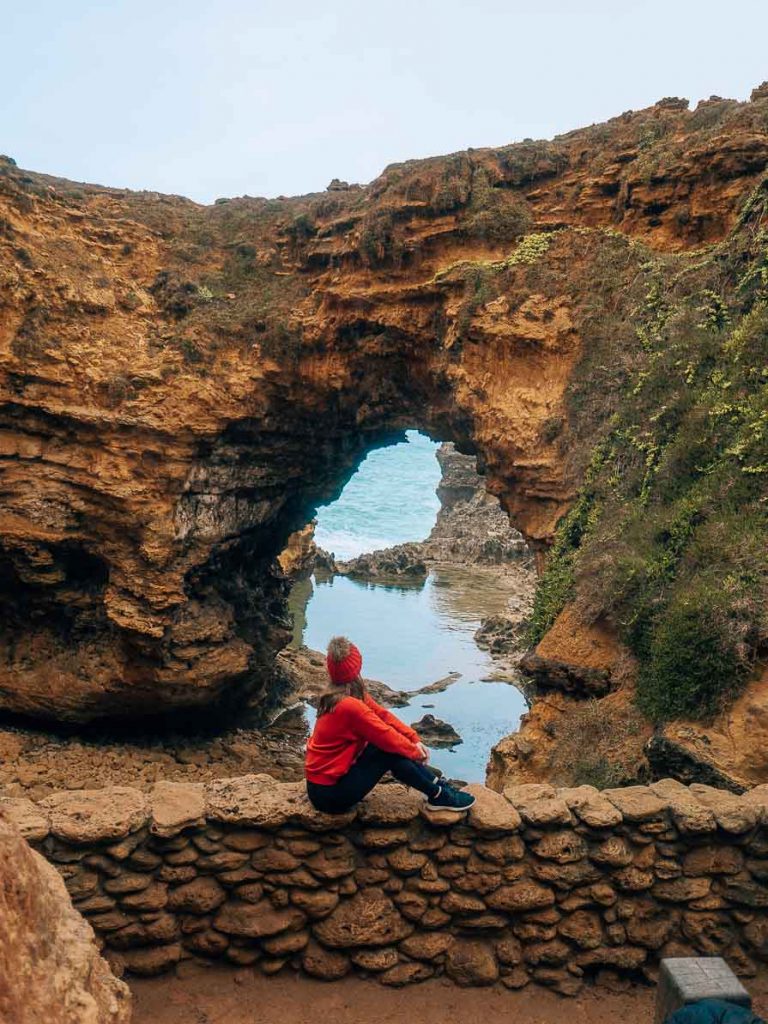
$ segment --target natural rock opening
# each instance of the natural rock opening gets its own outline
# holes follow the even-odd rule
[[[200,708],[248,696],[263,702],[271,691],[274,653],[287,639],[283,580],[273,561],[290,533],[307,522],[318,503],[333,497],[364,452],[405,427],[416,427],[477,454],[512,520],[535,545],[544,547],[584,481],[592,451],[605,435],[635,372],[647,363],[658,311],[647,295],[662,295],[681,317],[702,316],[674,282],[687,270],[686,254],[705,246],[725,246],[759,216],[767,151],[760,91],[748,104],[725,101],[691,112],[683,101],[665,102],[556,139],[395,165],[367,188],[280,200],[240,198],[203,208],[180,198],[80,185],[21,170],[9,159],[0,160],[2,279],[0,450],[3,478],[0,670],[1,708],[71,722]],[[705,267],[689,291],[706,299],[717,273]],[[721,300],[705,309],[717,325],[724,315]]]
[[[363,673],[375,698],[387,706],[396,706],[431,750],[431,763],[450,778],[471,782],[484,781],[490,749],[500,738],[517,729],[525,704],[515,663],[523,650],[500,651],[500,642],[490,643],[481,628],[490,619],[513,630],[530,607],[535,574],[527,546],[477,472],[476,459],[410,431],[405,442],[381,449],[365,460],[337,501],[320,510],[313,523],[318,555],[305,548],[305,532],[295,535],[281,561],[299,572],[288,602],[295,619],[291,650],[281,653],[278,662],[289,678],[292,699],[302,701],[311,728],[318,696],[328,688],[323,653],[330,637],[341,633],[352,638],[363,652]]]

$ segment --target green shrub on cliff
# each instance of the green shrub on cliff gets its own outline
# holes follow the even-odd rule
[[[578,500],[560,526],[535,602],[531,640],[540,640],[566,602],[575,601],[585,616],[610,618],[639,661],[638,704],[654,720],[710,717],[733,698],[768,647],[768,229],[768,185],[762,184],[747,203],[732,236],[707,254],[672,258],[641,254],[632,285],[639,301],[616,330],[632,327],[634,342],[618,346],[586,324],[586,354],[571,386],[570,418],[573,434],[602,437]],[[599,402],[585,403],[585,374],[608,365],[622,385],[605,391]]]

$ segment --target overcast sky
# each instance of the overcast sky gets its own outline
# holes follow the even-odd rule
[[[364,183],[398,160],[552,135],[678,94],[694,101],[714,94],[743,99],[768,76],[768,0],[441,0],[316,0],[5,0],[0,25],[0,147],[22,166],[78,180],[183,194],[205,203],[219,196],[296,194],[323,189],[333,177]]]

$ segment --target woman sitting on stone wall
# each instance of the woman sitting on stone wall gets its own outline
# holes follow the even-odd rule
[[[346,812],[363,798],[388,771],[399,781],[424,793],[430,808],[464,811],[474,803],[474,797],[439,780],[426,765],[428,755],[416,732],[374,701],[367,692],[361,676],[362,656],[358,648],[344,637],[334,637],[328,645],[327,666],[333,689],[320,698],[315,728],[308,744],[305,767],[308,797],[317,810],[330,814]]]

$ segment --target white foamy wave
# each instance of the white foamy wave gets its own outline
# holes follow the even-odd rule
[[[319,547],[334,554],[338,560],[346,560],[380,549],[392,546],[396,542],[391,539],[385,537],[363,534],[358,534],[322,529],[319,524],[315,534],[315,541]]]

